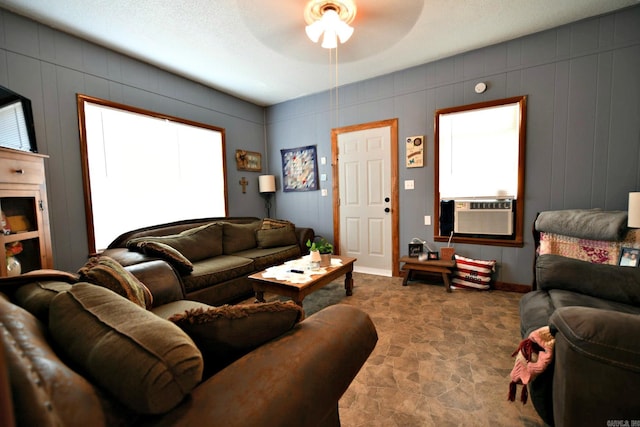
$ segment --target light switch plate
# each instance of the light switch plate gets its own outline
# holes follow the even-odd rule
[[[321,157],[320,160],[321,165],[325,165],[326,163],[326,157]]]
[[[405,190],[409,190],[414,189],[414,180],[405,180],[404,183],[404,188]]]
[[[431,216],[429,215],[425,215],[424,218],[424,225],[428,225],[427,226],[431,225]]]
[[[328,194],[327,189],[321,189],[321,195],[322,197],[326,197]]]
[[[323,173],[323,174],[320,175],[320,181],[326,181],[327,179],[327,175]]]

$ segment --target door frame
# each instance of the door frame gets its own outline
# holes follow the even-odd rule
[[[332,177],[333,179],[332,189],[333,193],[333,230],[334,242],[336,242],[337,254],[339,254],[340,230],[340,209],[339,176],[339,160],[338,135],[353,132],[383,127],[390,127],[390,150],[391,156],[390,169],[391,203],[392,263],[392,276],[396,277],[400,276],[399,265],[399,187],[398,164],[398,118],[391,119],[331,129],[332,168],[333,167]]]

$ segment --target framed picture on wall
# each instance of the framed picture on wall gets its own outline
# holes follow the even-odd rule
[[[619,260],[619,266],[637,267],[639,262],[640,254],[640,249],[628,247],[622,247]]]
[[[237,170],[253,171],[260,172],[262,171],[261,160],[261,154],[257,152],[254,152],[242,150],[236,150],[236,155],[235,155],[237,166]]]
[[[317,169],[317,153],[316,146],[307,146],[291,149],[285,149],[281,150],[282,161],[283,187],[283,192],[310,191],[318,190],[319,187]]]

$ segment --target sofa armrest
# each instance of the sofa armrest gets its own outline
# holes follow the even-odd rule
[[[310,240],[313,241],[315,237],[315,234],[313,228],[305,227],[296,227],[295,230],[296,235],[298,244],[301,250],[301,255],[305,255],[309,253],[309,249],[306,245],[306,242]]]
[[[157,307],[164,304],[186,298],[186,294],[183,283],[178,272],[166,261],[156,257],[151,256],[124,248],[112,248],[102,252],[103,255],[111,257],[123,266],[149,288],[153,296],[153,307]]]
[[[555,362],[553,381],[553,408],[555,424],[566,426],[591,425],[606,425],[607,421],[617,419],[638,419],[638,396],[640,392],[640,342],[637,338],[640,334],[640,315],[636,315],[606,310],[583,307],[565,307],[556,310],[550,319],[550,326],[556,329]]]
[[[367,314],[356,308],[345,305],[335,305],[324,309],[300,323],[294,329],[251,352],[211,377],[195,389],[187,400],[160,420],[157,425],[178,426],[213,423],[226,426],[290,426],[295,425],[314,426],[329,418],[334,419],[338,401],[350,384],[378,342],[375,327]]]
[[[185,299],[186,295],[183,284],[179,275],[170,264],[163,260],[156,259],[146,262],[125,267],[129,271],[144,284],[151,292],[153,296],[153,307],[157,307],[168,303]]]

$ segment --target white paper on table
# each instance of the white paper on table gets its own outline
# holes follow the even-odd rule
[[[273,278],[277,280],[287,281],[293,283],[306,283],[312,280],[312,276],[326,273],[326,269],[322,268],[317,270],[310,270],[297,266],[293,263],[286,262],[285,265],[270,267],[265,270],[262,275],[265,278]],[[305,273],[295,273],[290,271],[293,269],[299,269]]]

